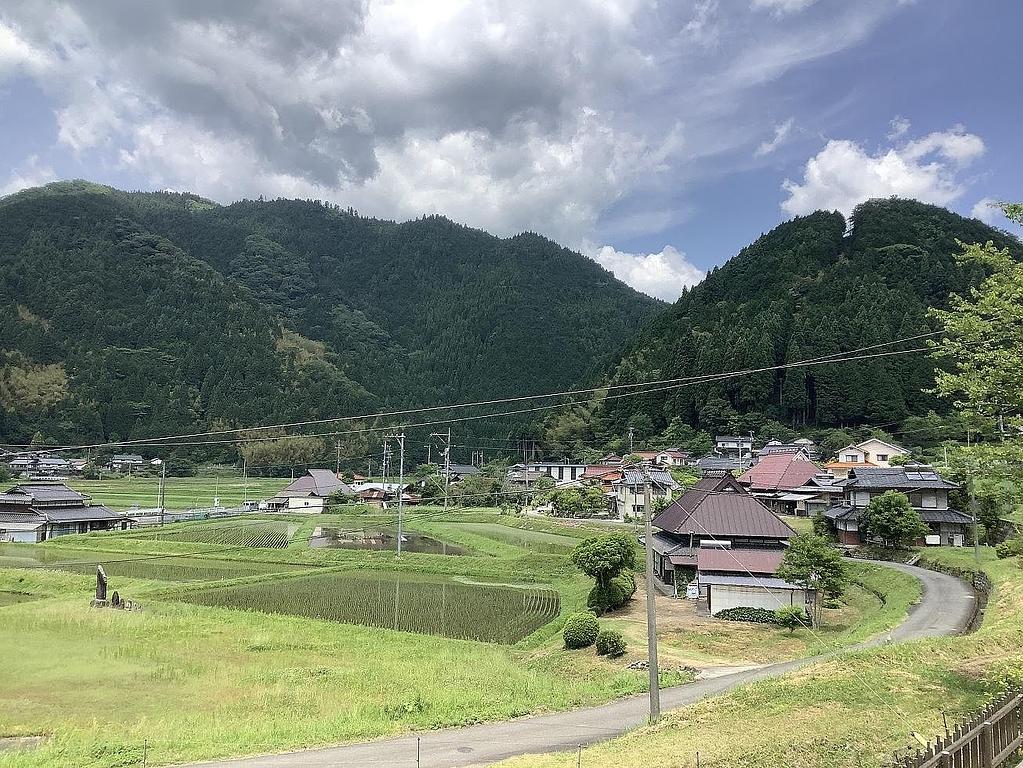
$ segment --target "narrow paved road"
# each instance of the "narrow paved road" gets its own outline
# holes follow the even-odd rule
[[[415,735],[306,751],[196,764],[192,768],[354,768],[368,766],[439,768],[486,765],[516,755],[569,750],[619,735],[646,722],[647,698],[644,693],[594,707],[468,727],[430,731]],[[966,627],[973,612],[975,598],[972,589],[959,579],[913,566],[877,562],[917,577],[923,584],[923,599],[913,608],[905,621],[885,636],[852,648],[858,649],[886,642],[907,640],[959,633]],[[664,710],[685,706],[758,679],[774,677],[850,649],[830,654],[765,666],[662,690],[661,703]]]

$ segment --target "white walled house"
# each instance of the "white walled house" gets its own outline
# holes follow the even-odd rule
[[[908,451],[900,446],[875,438],[871,438],[859,443],[845,447],[838,454],[838,462],[868,464],[879,467],[890,467],[892,458],[908,455]]]
[[[271,511],[309,513],[313,514],[323,512],[328,497],[335,493],[340,492],[346,495],[355,496],[355,490],[340,480],[333,471],[321,469],[310,469],[307,474],[294,480],[276,496],[261,503],[259,508]]]
[[[643,469],[636,467],[627,467],[622,472],[621,478],[612,483],[614,511],[620,519],[643,519],[645,512],[645,479]],[[647,469],[651,483],[651,501],[656,504],[658,500],[671,501],[674,494],[681,489],[668,470],[651,467]]]

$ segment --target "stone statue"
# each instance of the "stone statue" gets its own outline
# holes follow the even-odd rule
[[[96,602],[105,602],[107,599],[107,577],[103,568],[102,565],[97,565],[97,572]]]

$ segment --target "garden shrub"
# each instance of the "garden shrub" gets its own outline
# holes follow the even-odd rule
[[[737,607],[720,611],[714,617],[727,620],[771,624],[777,624],[777,616],[775,611],[763,608],[741,607]]]
[[[997,556],[1002,559],[1016,556],[1023,555],[1023,535],[1018,535],[997,545],[995,549]]]
[[[782,606],[775,611],[775,620],[778,625],[789,630],[791,632],[798,628],[809,626],[809,621],[805,609],[798,606],[790,605],[792,606]]]
[[[595,642],[597,655],[605,655],[611,658],[616,658],[622,656],[626,652],[627,644],[620,631],[613,629],[607,628],[599,631]]]
[[[563,632],[564,644],[567,649],[576,649],[588,647],[595,643],[599,630],[599,623],[595,614],[591,612],[575,613],[567,619]]]
[[[587,607],[598,615],[619,609],[627,603],[636,592],[636,585],[632,573],[624,573],[611,579],[606,586],[598,584],[591,589],[587,602]]]

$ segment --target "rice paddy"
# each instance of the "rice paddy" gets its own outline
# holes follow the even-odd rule
[[[131,538],[144,539],[154,541],[187,542],[233,547],[270,548],[286,548],[300,526],[296,523],[275,520],[231,519],[220,521],[197,524],[187,524],[162,527],[131,534]]]
[[[326,573],[187,592],[180,600],[199,604],[305,617],[463,639],[510,644],[519,641],[556,617],[560,610],[560,597],[555,590],[540,586],[527,587],[463,582],[441,576],[360,571]]]
[[[297,571],[309,567],[297,564],[250,561],[235,561],[211,558],[180,556],[143,557],[109,552],[90,552],[82,550],[47,549],[31,545],[7,544],[0,546],[0,568],[38,569],[90,574],[95,573],[97,565],[102,565],[109,577],[140,578],[176,582],[214,581]]]

